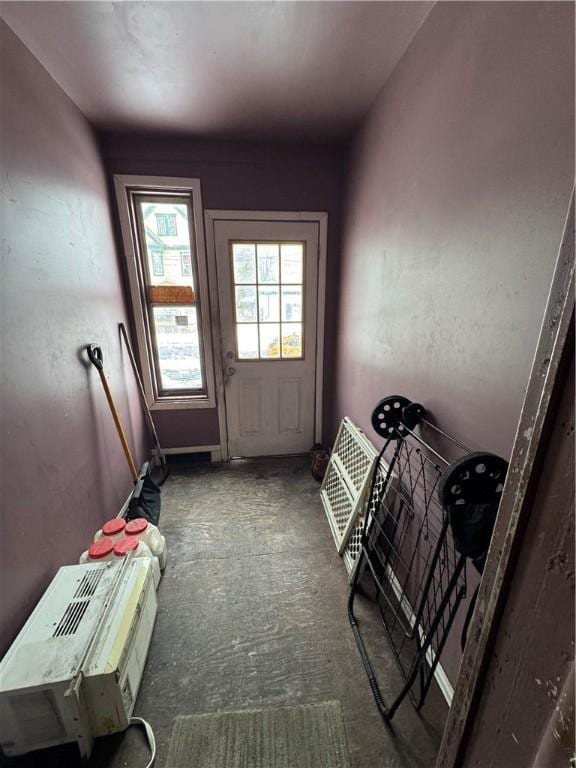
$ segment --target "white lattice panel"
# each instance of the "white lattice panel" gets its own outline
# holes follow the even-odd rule
[[[365,483],[367,475],[371,470],[376,454],[375,449],[368,448],[359,431],[355,433],[350,427],[342,430],[339,444],[336,449],[336,458],[349,486],[357,493],[361,491]]]
[[[354,526],[358,513],[365,505],[365,499],[371,477],[371,472],[376,455],[376,451],[363,434],[347,417],[341,423],[321,489],[321,498],[338,551],[341,555],[347,544],[350,533]]]
[[[358,511],[349,535],[343,554],[344,563],[351,578],[354,573],[360,552],[361,538],[363,528],[366,514],[367,498],[365,498],[363,504]],[[382,491],[388,469],[387,464],[381,459],[378,471],[375,486],[375,498],[381,498]],[[374,500],[369,510],[370,516],[374,511]],[[370,488],[367,488],[367,495],[369,494]]]

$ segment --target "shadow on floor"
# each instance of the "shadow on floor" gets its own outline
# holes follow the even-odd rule
[[[390,728],[384,725],[375,706],[347,618],[347,577],[345,567],[337,554],[319,498],[319,485],[310,475],[308,459],[300,458],[238,461],[220,465],[174,465],[163,489],[163,509],[160,524],[168,542],[168,565],[158,591],[159,611],[135,713],[151,722],[158,745],[157,767],[164,768],[174,717],[184,714],[285,706],[339,699],[342,703],[352,768],[430,768],[434,763],[448,707],[435,684],[420,715],[407,700],[402,704]],[[11,768],[52,767],[139,768],[146,764],[147,750],[143,733],[136,727],[126,733],[98,740],[89,762],[81,762],[73,745],[1,762]],[[382,692],[397,693],[402,683],[371,601],[359,598],[356,611],[371,645],[371,656],[378,669]]]

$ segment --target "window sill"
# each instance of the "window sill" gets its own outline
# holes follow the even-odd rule
[[[216,408],[216,403],[213,398],[204,396],[200,397],[183,397],[171,399],[164,399],[156,401],[150,405],[150,411],[170,411],[177,410],[200,409]]]

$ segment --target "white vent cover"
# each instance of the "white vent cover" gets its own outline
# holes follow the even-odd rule
[[[63,566],[59,570],[0,664],[0,746],[7,757],[62,744],[77,742],[82,756],[89,756],[94,738],[124,730],[130,721],[148,651],[157,610],[152,559],[132,557],[122,561]],[[41,759],[29,763],[44,764]]]
[[[359,514],[363,515],[373,467],[377,452],[359,428],[346,416],[341,423],[323,482],[321,489],[321,498],[339,554],[344,553],[351,531],[356,525]]]

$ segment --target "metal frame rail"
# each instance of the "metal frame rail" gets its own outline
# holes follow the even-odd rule
[[[466,560],[469,556],[480,572],[483,566],[507,467],[504,459],[487,453],[472,453],[461,443],[425,418],[425,408],[401,396],[392,396],[379,402],[373,413],[372,425],[385,442],[375,462],[367,508],[373,512],[365,514],[358,564],[352,578],[348,606],[349,619],[375,701],[384,720],[389,722],[408,694],[417,710],[423,706],[441,654],[461,603],[467,592]],[[381,621],[403,680],[401,688],[387,707],[354,611],[354,606],[362,578],[366,573],[373,582]],[[414,430],[418,424],[468,453],[456,462],[450,462]],[[385,482],[377,482],[378,472],[385,473]]]

